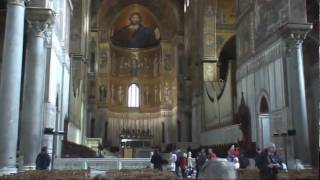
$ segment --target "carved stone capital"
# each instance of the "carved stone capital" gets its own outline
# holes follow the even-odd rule
[[[48,25],[47,24],[40,21],[27,21],[28,23],[28,31],[29,35],[40,37],[44,37],[44,31],[46,30]]]
[[[287,44],[287,48],[290,52],[290,49],[297,48],[301,45],[309,31],[312,29],[312,24],[308,23],[304,24],[300,24],[288,23],[290,24],[286,24],[281,30],[282,31],[282,35],[285,39]]]
[[[29,2],[29,0],[7,0],[7,4],[14,5],[22,6],[25,7],[25,4]]]
[[[49,35],[51,38],[51,34],[53,33],[48,32],[48,33],[45,31],[51,31],[52,24],[54,23],[54,19],[55,13],[51,9],[41,8],[27,8],[26,15],[26,19],[28,23],[28,28],[30,35],[31,35],[39,37],[44,37]]]
[[[50,48],[52,47],[52,37],[53,25],[51,24],[52,25],[48,25],[47,29],[44,31],[45,47]]]

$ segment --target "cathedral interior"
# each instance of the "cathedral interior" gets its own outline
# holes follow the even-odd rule
[[[273,142],[290,169],[298,159],[307,167],[319,167],[320,84],[319,55],[319,0],[48,0],[0,0],[0,175],[20,169],[35,168],[35,160],[42,146],[48,146],[48,152],[56,158],[94,158],[98,148],[118,158],[148,158],[152,149],[158,148],[163,152],[169,152],[174,149],[196,149],[200,147],[210,147],[218,153],[233,144],[239,146],[241,151],[249,156],[258,148],[263,149]]]

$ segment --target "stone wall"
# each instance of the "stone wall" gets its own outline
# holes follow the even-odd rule
[[[84,144],[87,137],[87,127],[88,123],[87,121],[88,115],[87,111],[88,101],[87,92],[88,94],[88,87],[87,89],[89,83],[88,79],[89,63],[88,65],[90,52],[89,53],[90,42],[89,44],[90,13],[91,1],[85,1],[83,0],[79,1],[74,1],[72,17],[71,16],[70,23],[71,28],[70,31],[70,54],[71,58],[70,89],[69,118],[72,125],[73,131],[70,133],[76,133],[71,136],[76,138],[76,143],[82,143]]]
[[[233,102],[235,85],[233,81],[234,71],[229,65],[232,55],[231,47],[227,48],[229,57],[224,57],[223,52],[225,47],[234,35],[235,31],[234,27],[235,23],[236,7],[234,1],[220,1],[222,0],[208,1],[198,1],[200,2],[191,1],[190,5],[186,8],[185,17],[185,56],[188,63],[185,66],[185,76],[190,77],[192,90],[189,91],[192,96],[192,100],[190,103],[189,110],[192,115],[191,127],[192,133],[192,142],[203,143],[207,141],[212,144],[217,144],[222,141],[214,138],[209,138],[209,134],[213,134],[217,137],[225,136],[223,129],[233,124],[233,120],[234,106]],[[236,142],[237,137],[232,137],[227,134],[227,138],[231,138]],[[221,64],[225,64],[225,69],[221,69]],[[223,78],[221,74],[225,74]]]
[[[289,1],[285,0],[277,1],[261,1],[248,2],[246,6],[242,1],[238,1],[237,37],[237,67],[237,90],[238,98],[237,102],[240,103],[240,98],[239,94],[243,91],[246,103],[249,107],[251,115],[251,130],[253,141],[262,148],[266,140],[263,136],[262,121],[259,117],[260,114],[267,113],[270,127],[270,141],[275,142],[283,156],[287,155],[289,161],[295,156],[303,159],[309,164],[308,155],[303,155],[298,145],[294,143],[299,137],[304,138],[308,138],[308,131],[306,134],[301,126],[297,127],[297,121],[302,122],[302,126],[308,123],[305,115],[302,115],[299,121],[296,116],[304,113],[305,109],[304,100],[304,87],[297,85],[304,83],[304,77],[292,79],[290,78],[302,72],[289,64],[301,61],[301,56],[293,54],[295,47],[290,45],[291,42],[298,44],[302,42],[306,33],[309,29],[310,25],[306,24],[306,1],[299,0],[295,1]],[[279,137],[280,134],[288,134],[289,129],[293,129],[297,131],[297,135],[292,137],[284,138]],[[266,97],[268,107],[267,112],[261,112],[261,98]],[[288,26],[289,23],[298,24],[299,27]],[[296,34],[300,34],[300,38],[295,38]],[[302,50],[297,47],[297,52]],[[302,113],[294,114],[298,111]],[[308,152],[308,146],[305,152]]]
[[[231,125],[233,126],[229,126],[221,128],[220,128],[205,132],[201,133],[200,144],[203,145],[209,145],[207,146],[221,144],[235,143],[235,144],[240,140],[241,140],[242,135],[240,130],[239,125]]]
[[[55,10],[60,15],[55,19],[56,24],[53,24],[51,37],[47,40],[46,45],[48,47],[47,54],[47,67],[45,91],[44,123],[44,127],[53,128],[57,130],[63,131],[64,127],[64,121],[69,118],[69,96],[70,74],[70,61],[68,51],[69,40],[67,34],[68,34],[70,13],[72,5],[67,1],[64,3],[54,1],[53,4],[46,4]],[[47,145],[49,148],[52,147],[52,143],[53,139],[49,136],[44,136],[42,141],[43,145]],[[62,137],[60,136],[57,141],[57,147],[56,151],[58,156],[60,156],[61,144]],[[62,24],[65,26],[58,28],[58,26]]]

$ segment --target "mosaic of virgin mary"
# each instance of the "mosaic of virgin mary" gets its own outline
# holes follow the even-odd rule
[[[129,20],[129,24],[112,33],[111,38],[112,43],[118,46],[129,48],[142,48],[154,46],[160,43],[160,32],[158,28],[152,29],[154,28],[147,27],[142,24],[142,17],[139,12],[135,12],[130,15]]]

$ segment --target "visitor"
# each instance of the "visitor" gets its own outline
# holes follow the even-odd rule
[[[158,169],[158,170],[162,171],[162,165],[163,161],[161,156],[158,150],[155,150],[154,153],[151,158],[151,162],[153,165],[154,169]]]
[[[41,152],[37,155],[36,162],[36,169],[39,170],[48,170],[48,168],[50,164],[51,160],[49,154],[48,156],[47,148],[48,147],[44,146],[41,148]]]
[[[208,160],[212,160],[216,159],[216,155],[210,147],[208,150]]]
[[[243,168],[241,169],[246,168],[250,165],[250,162],[248,158],[246,157],[244,153],[241,153],[240,156],[239,160],[240,168]]]
[[[180,166],[182,177],[183,178],[187,178],[187,176],[186,171],[188,166],[187,155],[186,153],[183,153],[183,155],[180,160]]]
[[[177,154],[176,156],[175,152],[170,152],[170,153],[169,157],[170,155],[168,162],[169,162],[168,171],[174,173],[176,172],[176,168]]]
[[[234,153],[235,149],[233,144],[227,152],[228,156],[227,154],[227,161],[229,162],[233,162],[235,157]]]
[[[187,169],[186,174],[187,172],[187,177],[190,178],[192,177],[193,173],[193,169],[192,156],[192,152],[188,152],[187,163],[188,168]]]
[[[301,170],[305,169],[305,168],[300,159],[296,159],[295,162],[295,167],[297,170]]]
[[[177,159],[175,163],[175,172],[177,177],[181,176],[180,175],[179,173],[180,165],[180,161],[182,156],[181,151],[180,149],[177,149],[176,153]]]
[[[205,149],[201,149],[201,152],[198,152],[198,154],[196,158],[196,170],[197,174],[196,175],[196,179],[198,178],[200,171],[202,167],[205,163],[207,159],[206,152],[205,154]]]
[[[257,162],[259,157],[261,153],[261,150],[258,146],[256,149],[255,157],[254,158],[255,164],[257,167]]]
[[[103,147],[101,143],[99,141],[98,143],[98,156],[99,158],[103,157],[102,153]]]
[[[187,158],[188,162],[186,163],[188,163],[188,167],[193,167],[192,158],[192,152],[188,152],[188,157]]]
[[[153,157],[154,153],[152,150],[150,153],[150,159]],[[153,163],[152,164],[150,160],[150,168],[153,169],[154,168]]]
[[[233,164],[235,169],[239,169],[240,167],[240,165],[239,160],[236,156],[233,161]]]
[[[277,178],[277,176],[278,170],[283,169],[282,165],[282,161],[278,155],[277,156],[276,148],[275,144],[270,144],[258,157],[256,163],[256,164],[260,171],[260,179],[264,180],[265,179],[272,180],[276,180]]]
[[[227,153],[228,153],[227,160],[231,162],[233,162],[233,161],[236,156],[239,160],[240,156],[239,149],[234,147],[236,146],[234,145],[232,145],[229,149]]]

